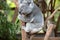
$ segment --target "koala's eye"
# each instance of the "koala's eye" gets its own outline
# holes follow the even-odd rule
[[[28,4],[29,6],[31,2],[28,2]]]
[[[20,0],[20,3],[24,2],[22,1],[24,0]]]

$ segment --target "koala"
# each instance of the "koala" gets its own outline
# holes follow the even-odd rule
[[[34,0],[18,0],[19,5],[19,9],[17,10],[19,10],[18,15],[18,19],[24,21],[22,22],[26,22],[26,25],[21,27],[23,28],[21,29],[23,29],[27,32],[37,32],[41,30],[44,26],[44,18],[42,13],[40,9],[33,1]]]

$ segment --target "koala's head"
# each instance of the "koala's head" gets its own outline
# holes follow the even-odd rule
[[[34,4],[33,1],[34,0],[22,0],[22,2],[20,4],[20,13],[23,14],[29,14],[32,10],[34,5],[32,4]]]

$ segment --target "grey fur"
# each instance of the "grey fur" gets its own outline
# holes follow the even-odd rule
[[[25,22],[27,22],[25,30],[28,29],[28,31],[32,31],[33,32],[32,29],[31,30],[29,30],[29,27],[30,27],[30,23],[32,27],[31,28],[36,29],[37,28],[37,31],[41,30],[44,25],[44,18],[42,13],[39,7],[38,8],[36,4],[34,4],[33,0],[30,0],[31,2],[30,4],[31,4],[31,7],[29,7],[29,5],[25,4],[23,2],[21,3],[21,8],[19,4],[19,12],[21,11],[21,13],[19,13],[18,17],[21,20]],[[30,14],[28,16],[25,16],[23,15],[24,12],[25,14]],[[25,10],[22,12],[21,9]],[[35,26],[36,23],[36,27],[33,27],[33,25]],[[38,29],[38,28],[41,28],[41,29]],[[28,27],[27,24],[29,25]],[[22,6],[24,6],[23,8]],[[27,8],[25,6],[27,6]],[[24,9],[24,7],[26,8]],[[31,10],[29,11],[29,9]],[[38,27],[37,25],[39,25]],[[34,24],[32,25],[32,24]],[[28,1],[27,1],[28,2]],[[30,8],[31,8],[31,9]],[[21,13],[22,13],[22,14]],[[34,31],[35,31],[35,30]]]

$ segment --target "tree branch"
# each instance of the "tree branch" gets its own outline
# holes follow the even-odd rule
[[[47,18],[45,22],[46,22],[53,17],[55,13],[59,10],[60,7],[58,8]]]

